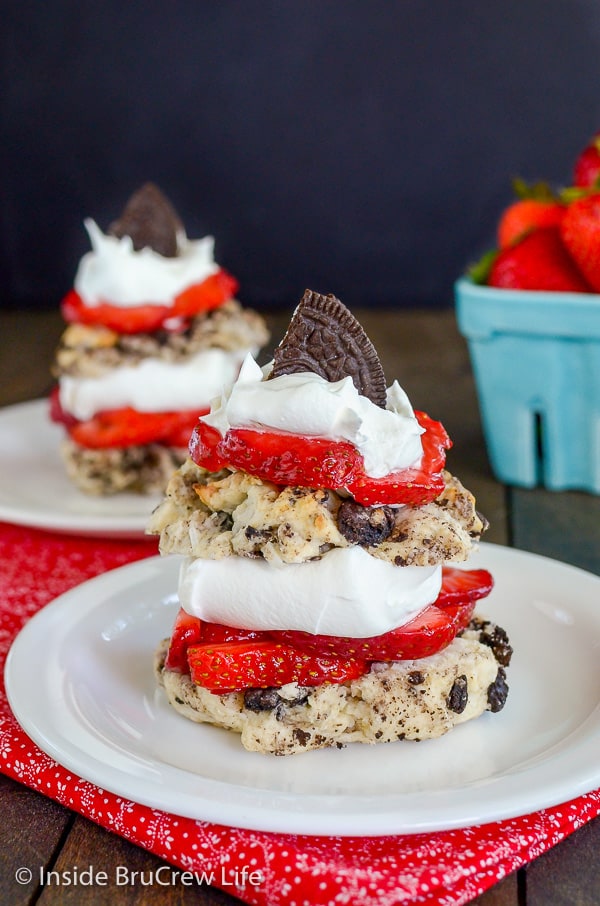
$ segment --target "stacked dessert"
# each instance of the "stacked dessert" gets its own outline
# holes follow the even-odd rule
[[[238,282],[214,262],[212,236],[190,241],[176,212],[158,188],[149,182],[131,197],[120,218],[103,233],[91,218],[85,221],[92,247],[79,264],[72,291],[63,299],[62,312],[68,325],[61,338],[53,369],[58,382],[51,401],[51,417],[65,426],[67,436],[61,449],[69,476],[83,492],[100,495],[126,491],[145,493],[162,492],[174,469],[185,460],[190,433],[200,415],[209,411],[210,400],[234,379],[248,351],[255,353],[269,338],[263,319],[234,300]]]
[[[369,743],[438,737],[457,724],[503,707],[507,692],[505,669],[512,653],[505,632],[488,621],[473,618],[474,603],[492,590],[492,578],[486,570],[467,570],[446,564],[466,560],[486,527],[471,494],[444,467],[449,440],[441,424],[414,409],[396,381],[388,390],[377,353],[357,321],[338,299],[306,291],[272,363],[262,369],[248,356],[236,381],[199,420],[190,443],[190,459],[171,477],[164,502],[154,511],[148,531],[159,534],[161,554],[185,554],[179,585],[180,609],[171,638],[160,645],[156,658],[157,676],[174,708],[187,718],[237,731],[246,749],[283,755],[350,742]]]

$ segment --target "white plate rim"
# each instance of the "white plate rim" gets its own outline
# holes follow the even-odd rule
[[[18,684],[30,662],[30,654],[43,636],[45,650],[51,651],[62,617],[81,610],[81,625],[114,595],[136,587],[154,570],[176,573],[178,558],[151,557],[105,573],[61,595],[32,618],[13,643],[6,662],[5,677],[8,701],[20,725],[44,752],[71,771],[104,789],[138,803],[190,818],[256,830],[313,835],[364,836],[388,834],[407,834],[454,829],[511,818],[565,802],[600,786],[600,763],[596,756],[600,743],[600,706],[595,706],[587,719],[544,755],[526,760],[507,774],[491,777],[475,784],[476,796],[465,796],[463,787],[414,793],[359,797],[317,794],[313,796],[270,790],[265,804],[265,790],[219,781],[159,763],[155,765],[161,779],[155,783],[128,770],[114,770],[99,762],[90,763],[90,752],[96,743],[93,729],[81,728],[87,748],[83,750],[76,741],[62,739],[53,725],[49,700],[40,702],[32,716],[30,702]],[[492,544],[481,544],[473,566],[488,565],[493,573],[518,567],[549,575],[554,583],[559,573],[578,588],[600,591],[600,577],[545,557]],[[296,756],[302,759],[326,755],[334,766],[335,749]],[[600,641],[600,609],[592,618]],[[288,763],[293,774],[294,756],[274,760]],[[591,608],[588,601],[581,606],[587,619]],[[177,789],[168,788],[168,778],[175,779]],[[497,721],[505,712],[498,715],[483,715]],[[373,751],[382,747],[356,746]],[[47,684],[37,683],[38,692]]]
[[[40,484],[40,501],[44,500],[42,482],[46,481],[55,486],[59,484],[66,501],[75,503],[79,511],[30,505],[24,500],[16,502],[8,498],[0,481],[0,520],[15,524],[54,532],[76,534],[88,536],[140,540],[149,538],[144,531],[152,510],[161,497],[132,494],[120,494],[110,498],[97,498],[83,494],[68,479],[58,451],[63,435],[61,428],[50,421],[48,412],[49,402],[43,398],[21,402],[0,408],[0,438],[3,432],[16,430],[23,452],[33,448],[35,452],[32,463],[36,468],[30,470],[29,480]],[[7,476],[10,472],[10,462],[0,443],[0,466]],[[112,503],[110,511],[108,506],[107,501]],[[18,440],[13,433],[13,441]]]

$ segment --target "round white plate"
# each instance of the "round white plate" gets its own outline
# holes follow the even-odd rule
[[[67,478],[59,453],[59,447],[64,435],[62,428],[49,420],[48,400],[36,400],[0,409],[0,520],[47,530],[105,537],[132,538],[142,537],[150,514],[159,501],[160,497],[129,494],[121,494],[100,498],[83,494]]]
[[[512,817],[556,804],[600,786],[600,578],[555,561],[484,543],[471,565],[489,567],[496,579],[495,590],[477,610],[500,622],[509,633],[516,652],[508,672],[511,692],[503,712],[486,714],[437,740],[369,746],[358,744],[282,758],[244,751],[236,734],[188,721],[169,708],[152,675],[152,655],[157,642],[169,632],[177,609],[176,588],[179,558],[150,558],[107,573],[73,589],[39,612],[24,628],[10,651],[5,674],[10,705],[23,728],[47,754],[70,770],[105,789],[138,802],[189,817],[260,830],[309,834],[364,835],[419,832],[467,826]]]

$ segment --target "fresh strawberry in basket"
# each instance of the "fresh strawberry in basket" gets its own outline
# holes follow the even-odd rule
[[[572,292],[590,292],[590,287],[565,248],[558,227],[533,230],[514,245],[500,251],[493,261],[487,280],[488,285],[507,289]]]
[[[560,230],[563,243],[594,291],[600,293],[600,194],[592,194],[581,197],[570,204],[565,214]]]
[[[497,236],[499,249],[507,248],[524,237],[529,232],[542,228],[559,226],[565,211],[565,205],[555,200],[543,200],[535,198],[523,198],[510,205],[505,210],[501,217],[498,227]]]
[[[600,188],[600,133],[596,133],[577,158],[574,168],[574,186],[581,188],[585,188],[596,189]]]

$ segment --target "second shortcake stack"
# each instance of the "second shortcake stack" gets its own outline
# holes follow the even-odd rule
[[[67,435],[61,450],[69,477],[84,493],[106,495],[124,491],[151,493],[163,491],[171,472],[185,460],[189,435],[200,414],[208,412],[211,399],[235,378],[248,351],[254,353],[269,339],[263,319],[234,299],[238,282],[214,261],[212,236],[190,241],[174,208],[155,185],[148,183],[132,196],[119,219],[104,234],[92,219],[84,221],[93,247],[80,261],[73,288],[62,302],[62,313],[68,324],[59,344],[53,370],[58,382],[51,399],[51,417],[64,426]]]

